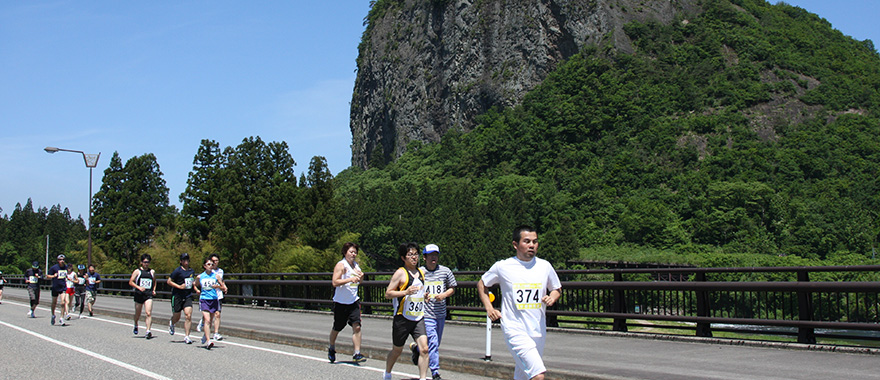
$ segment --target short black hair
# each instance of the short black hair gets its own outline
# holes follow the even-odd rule
[[[146,254],[142,254],[140,260],[141,262],[145,260],[149,260],[152,261],[152,259],[150,255],[145,253]]]
[[[512,238],[513,237],[513,242],[518,242],[521,240],[521,236],[523,232],[535,232],[537,231],[530,226],[526,225],[521,225],[517,227],[513,230]]]
[[[415,249],[417,253],[420,249],[418,244],[414,242],[410,242],[406,243],[401,243],[398,247],[398,251],[399,257],[404,258],[411,249]]]
[[[345,256],[345,255],[350,248],[354,247],[357,252],[359,250],[359,246],[355,243],[351,242],[347,242],[342,246],[341,253],[344,258]]]
[[[220,259],[219,255],[217,253],[213,253],[207,257],[210,259],[214,259],[212,258],[217,257],[218,261]]]

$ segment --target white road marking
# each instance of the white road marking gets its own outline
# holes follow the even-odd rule
[[[72,345],[20,327],[1,321],[0,324],[17,330],[52,343],[54,343],[66,348],[85,354],[106,362],[129,370],[142,375],[155,379],[163,379],[171,380],[170,378],[163,376],[139,367],[134,366],[129,364],[88,350],[77,346]]]

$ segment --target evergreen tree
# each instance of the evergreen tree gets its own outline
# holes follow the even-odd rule
[[[118,152],[114,152],[110,165],[105,171],[100,192],[95,193],[94,218],[92,225],[94,229],[93,238],[110,257],[129,265],[135,265],[141,245],[149,242],[157,227],[167,222],[172,209],[169,205],[168,190],[154,154],[147,154],[129,159],[122,168]]]
[[[223,164],[223,157],[218,143],[212,140],[203,139],[193,162],[193,168],[188,177],[186,191],[178,196],[182,204],[181,216],[183,228],[193,240],[203,240],[208,238],[212,217],[217,214],[218,201],[215,197],[218,193],[219,187],[223,185],[218,182],[218,176]]]

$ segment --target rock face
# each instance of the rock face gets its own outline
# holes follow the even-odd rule
[[[698,0],[379,0],[374,5],[359,51],[358,72],[351,104],[352,164],[363,168],[395,159],[401,155],[410,141],[437,142],[449,130],[468,131],[474,127],[476,116],[495,106],[508,107],[516,105],[528,91],[541,82],[556,65],[590,45],[606,46],[628,52],[632,50],[631,43],[622,29],[627,22],[653,20],[670,23],[678,16],[699,13]]]

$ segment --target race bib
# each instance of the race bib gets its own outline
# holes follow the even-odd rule
[[[78,279],[79,285],[84,285],[85,283],[85,278],[80,278]]]
[[[89,284],[92,285],[96,284],[96,278],[94,277],[89,277],[88,280]]]
[[[37,277],[35,276],[29,276],[29,282],[32,283],[36,283],[37,281]]]
[[[185,288],[188,289],[192,289],[193,285],[193,278],[190,277],[185,279]]]
[[[212,289],[217,282],[215,280],[208,278],[201,280],[201,285],[203,289]]]
[[[1,279],[0,280],[0,285],[3,285],[5,281]]]
[[[152,288],[152,279],[146,278],[142,278],[141,280],[140,278],[139,285],[142,287],[148,290]]]
[[[425,283],[426,289],[426,293],[435,295],[443,293],[445,290],[445,283],[441,281],[429,281]]]
[[[531,309],[540,309],[544,306],[541,300],[542,296],[541,296],[543,284],[537,283],[514,283],[513,285],[515,305],[518,310]]]
[[[57,274],[59,278],[63,278],[67,277],[67,271],[65,270],[59,270]]]
[[[412,297],[408,299],[410,300],[409,305],[405,313],[408,316],[416,317],[420,317],[424,315],[424,297]]]

